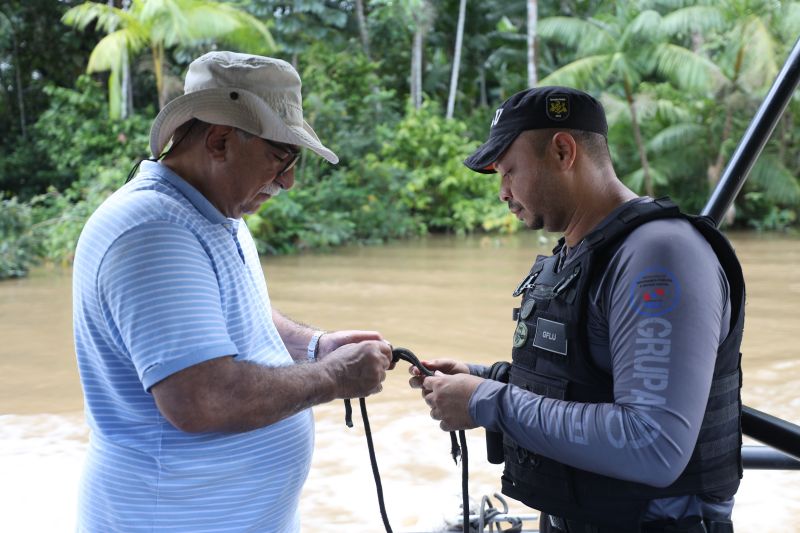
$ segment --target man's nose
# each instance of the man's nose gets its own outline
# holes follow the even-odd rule
[[[295,177],[294,173],[296,169],[292,168],[284,174],[276,179],[278,183],[284,190],[288,190],[292,188],[295,182]]]
[[[508,185],[507,181],[504,177],[501,181],[498,196],[501,202],[508,202],[512,198],[509,186]]]

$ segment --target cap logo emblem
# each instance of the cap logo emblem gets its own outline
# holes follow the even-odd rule
[[[498,108],[492,121],[490,127],[493,127],[498,123],[503,111],[503,108]]]
[[[556,121],[562,121],[567,119],[570,114],[570,101],[568,95],[548,95],[546,98],[546,114],[549,119]]]

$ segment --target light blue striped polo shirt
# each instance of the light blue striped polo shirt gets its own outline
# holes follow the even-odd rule
[[[245,433],[185,433],[172,426],[158,410],[148,388],[168,376],[197,363],[227,355],[267,366],[294,364],[272,321],[269,296],[254,243],[243,221],[225,218],[204,196],[162,164],[144,161],[137,177],[112,195],[89,219],[80,237],[75,256],[73,280],[74,332],[77,358],[85,399],[86,418],[92,433],[80,490],[78,531],[97,532],[167,531],[196,532],[224,531],[299,532],[298,499],[310,465],[313,446],[313,418],[309,409],[272,425]]]

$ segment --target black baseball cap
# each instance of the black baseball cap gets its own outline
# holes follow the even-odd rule
[[[582,130],[601,134],[607,137],[608,128],[604,109],[599,101],[585,92],[570,88],[557,86],[531,88],[517,93],[505,101],[496,111],[492,121],[488,140],[463,162],[473,171],[487,174],[495,173],[494,163],[522,132],[528,130],[553,128]]]

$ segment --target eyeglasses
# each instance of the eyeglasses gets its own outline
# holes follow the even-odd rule
[[[299,159],[301,154],[300,150],[295,150],[287,146],[276,143],[267,139],[264,139],[269,145],[283,152],[288,154],[288,160],[282,170],[278,172],[277,176],[279,177],[284,175],[294,167]]]

